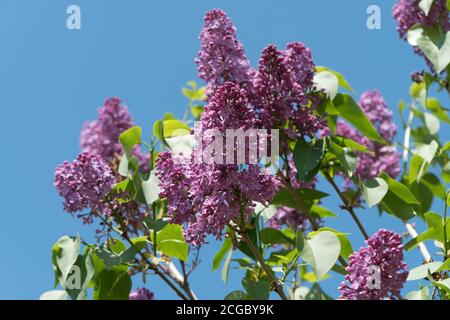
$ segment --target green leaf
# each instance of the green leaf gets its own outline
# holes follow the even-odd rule
[[[185,123],[178,120],[170,119],[172,120],[167,120],[163,121],[163,127],[164,137],[167,138],[177,136],[181,136],[190,134],[190,127]]]
[[[420,0],[419,4],[419,8],[422,9],[427,17],[433,4],[434,0]]]
[[[426,127],[431,135],[435,135],[435,134],[439,133],[440,127],[440,123],[438,117],[430,113],[425,112],[424,115],[424,120]]]
[[[409,177],[409,182],[411,183],[415,180],[418,184],[422,178],[422,177],[426,172],[428,168],[428,164],[422,157],[417,154],[414,154],[411,158],[410,162]]]
[[[415,152],[418,155],[428,163],[431,164],[432,161],[435,156],[437,151],[439,147],[438,143],[434,140],[429,144],[417,144]]]
[[[323,291],[319,285],[320,284],[315,283],[311,288],[308,293],[305,297],[306,300],[333,300],[332,298]]]
[[[377,131],[365,114],[351,96],[346,94],[337,94],[333,101],[334,106],[338,111],[341,117],[342,117],[350,123],[363,134],[370,139],[382,143],[386,143]]]
[[[270,283],[268,281],[264,280],[259,280],[255,281],[245,278],[242,281],[243,286],[246,290],[251,300],[268,300],[269,298]]]
[[[336,217],[336,214],[332,212],[326,208],[320,206],[314,205],[310,208],[310,212],[308,212],[312,215],[324,219],[322,218],[332,217]]]
[[[447,66],[450,61],[450,32],[447,32],[446,34],[439,37],[439,39],[432,39],[436,37],[431,37],[422,33],[422,36],[417,39],[417,45],[431,62],[436,70],[437,74],[441,73]]]
[[[183,237],[182,232],[182,226],[175,224],[167,224],[162,230],[157,233],[157,246],[165,255],[185,261],[187,260],[188,252],[188,246]]]
[[[280,188],[274,197],[271,202],[274,205],[282,205],[294,208],[304,209],[310,205],[311,205],[314,200],[318,200],[328,196],[329,195],[325,193],[314,189],[302,188],[291,191],[285,188]],[[292,193],[295,193],[296,198],[295,199]]]
[[[295,244],[296,249],[300,252],[304,249],[305,242],[305,238],[301,229],[302,228],[298,228],[296,233]]]
[[[433,194],[441,199],[445,199],[445,188],[442,184],[437,176],[429,172],[425,174],[424,174],[421,180],[421,184],[422,184],[428,188]]]
[[[200,101],[204,99],[204,97],[205,87],[200,87],[202,88],[197,89],[197,85],[194,81],[190,81],[189,80],[188,85],[190,88],[183,87],[182,89],[182,93],[190,100],[193,101],[198,100]]]
[[[56,256],[56,263],[59,270],[60,270],[63,282],[66,280],[74,265],[78,258],[80,247],[80,237],[78,236],[75,238],[64,236],[57,241],[56,245],[59,249]]]
[[[331,228],[327,227],[322,227],[317,230],[310,233],[311,236],[320,233],[320,232],[329,231],[335,234],[338,238],[340,242],[341,247],[340,254],[342,257],[347,258],[354,252],[350,241],[347,237],[347,234],[341,232]]]
[[[99,275],[96,281],[96,286],[94,290],[94,300],[128,300],[129,294],[132,286],[131,279],[127,271],[112,270],[108,270],[104,269]]]
[[[228,252],[231,250],[232,250],[232,243],[230,239],[225,239],[221,247],[215,255],[213,259],[213,263],[212,270],[214,270],[218,269],[222,261],[227,253]]]
[[[374,206],[381,202],[387,193],[388,191],[388,185],[385,180],[380,178],[376,178],[371,180],[366,181],[361,184],[361,191],[364,198],[369,208]]]
[[[157,232],[161,230],[167,225],[168,225],[168,222],[164,220],[153,220],[153,218],[147,217],[148,218],[144,218],[144,222],[145,226],[149,229]]]
[[[160,187],[159,186],[160,182],[157,176],[156,175],[155,170],[152,170],[148,179],[149,180],[143,180],[142,183],[142,190],[147,204],[151,204],[159,198]]]
[[[330,139],[335,143],[342,147],[346,147],[356,152],[368,153],[369,151],[366,147],[360,144],[354,140],[350,138],[339,136],[330,136],[329,139]]]
[[[53,291],[48,291],[44,293],[40,296],[39,300],[67,300],[68,296],[68,294],[63,290],[51,290]]]
[[[199,120],[204,110],[204,107],[199,105],[195,105],[191,107],[191,112],[195,120]]]
[[[415,204],[420,205],[421,203],[420,202],[409,189],[409,188],[404,185],[396,180],[391,178],[389,175],[384,172],[379,176],[387,183],[390,192],[392,192],[405,202],[409,204]]]
[[[303,260],[312,266],[316,276],[320,279],[332,268],[340,254],[341,248],[340,242],[337,236],[332,232],[328,231],[324,231],[317,234],[313,237],[305,242],[304,249],[301,251],[300,256]]]
[[[440,262],[431,262],[426,264],[425,264],[412,269],[409,272],[407,280],[408,281],[421,280],[419,279],[427,278],[430,273],[432,274],[438,270],[442,265],[444,263]]]
[[[431,97],[426,100],[426,107],[440,120],[448,124],[450,124],[450,119],[447,113],[447,112],[442,106],[440,102],[440,101],[436,98]]]
[[[356,169],[356,156],[351,149],[345,147],[343,148],[337,144],[336,144],[330,140],[328,140],[328,145],[330,152],[334,154],[337,158],[349,177],[352,177]]]
[[[314,176],[317,172],[325,152],[325,145],[323,140],[319,140],[314,143],[305,141],[304,139],[299,139],[296,144],[294,151],[294,160],[297,170],[297,175],[298,179],[304,181],[308,181],[312,180]]]
[[[293,244],[292,240],[287,237],[280,231],[276,229],[268,228],[264,228],[266,229],[261,230],[260,235],[261,242],[267,245],[278,244]]]
[[[408,220],[415,216],[416,212],[414,206],[407,203],[400,198],[394,193],[389,191],[383,198],[381,205],[384,210],[389,213],[397,217],[402,220]]]
[[[350,85],[341,73],[337,72],[322,66],[317,66],[316,69],[317,72],[321,72],[326,71],[330,72],[336,76],[338,80],[339,85],[343,88],[349,91],[354,91]]]
[[[322,91],[332,100],[334,99],[338,91],[339,87],[339,80],[337,76],[331,72],[327,71],[322,71],[315,74],[313,79],[315,87],[316,87],[318,91]]]
[[[228,252],[223,265],[221,273],[221,277],[222,281],[226,284],[228,280],[230,264],[233,253],[233,250],[228,251]]]
[[[249,300],[249,298],[248,294],[240,290],[235,290],[237,291],[233,291],[226,296],[225,296],[224,300]]]
[[[162,140],[163,136],[163,120],[159,119],[154,123],[153,128],[153,132],[154,136],[158,138],[160,140]]]
[[[121,134],[119,137],[119,140],[123,147],[128,157],[130,157],[132,149],[134,148],[134,146],[141,143],[142,131],[142,129],[138,126],[134,126],[123,132]]]
[[[259,202],[256,202],[255,213],[256,214],[258,214],[264,218],[265,220],[269,220],[276,214],[277,208],[275,205],[270,205],[266,206],[263,204]]]
[[[104,263],[107,269],[112,269],[117,266],[121,265],[125,265],[127,263],[132,261],[137,254],[137,250],[133,247],[131,247],[119,253],[117,253],[109,249],[105,245],[101,247],[96,249],[96,254]],[[128,269],[125,266],[124,270]]]
[[[84,254],[79,256],[73,268],[73,272],[70,273],[64,283],[62,283],[62,286],[66,291],[72,300],[85,300],[87,296],[87,289],[91,280],[93,277],[95,272],[94,265],[91,255],[92,249],[88,249]]]
[[[429,288],[427,287],[422,287],[420,290],[412,291],[407,294],[405,298],[407,299],[405,300],[429,300]]]

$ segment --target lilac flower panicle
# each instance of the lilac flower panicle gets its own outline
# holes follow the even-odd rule
[[[203,152],[203,148],[195,148],[191,158],[184,158],[180,155],[162,152],[156,164],[157,174],[161,181],[161,197],[167,197],[168,205],[168,213],[172,222],[186,224],[184,231],[184,236],[187,242],[197,245],[204,243],[207,235],[211,234],[219,238],[223,235],[224,228],[230,221],[239,217],[242,209],[246,216],[254,210],[254,201],[263,202],[269,201],[275,193],[278,186],[276,178],[267,174],[262,174],[261,169],[258,165],[246,165],[244,169],[234,164],[219,164],[193,161],[198,154]],[[201,139],[205,147],[214,141],[211,137],[196,131],[201,130],[216,129],[225,135],[227,129],[241,129],[246,130],[253,127],[255,118],[246,98],[246,92],[237,84],[227,82],[217,88],[201,116],[201,126],[195,128],[195,135]]]
[[[376,90],[370,90],[363,93],[360,98],[359,103],[362,109],[365,113],[368,118],[377,129],[382,138],[391,143],[396,134],[397,130],[396,125],[393,120],[393,114],[391,110],[390,110],[380,92]]]
[[[92,154],[101,155],[104,159],[108,161],[118,155],[122,155],[123,153],[122,147],[118,139],[121,133],[133,126],[132,119],[127,107],[122,105],[121,99],[113,97],[106,100],[103,106],[98,109],[98,120],[85,123],[80,136],[80,145],[83,151]]]
[[[313,136],[322,126],[321,121],[311,113],[311,108],[305,108],[311,101],[308,95],[312,87],[315,67],[310,50],[301,43],[290,43],[285,50],[280,50],[272,45],[267,46],[262,53],[255,81],[255,94],[252,100],[256,107],[260,125],[265,128],[283,128],[288,120],[292,120],[290,125],[295,125],[295,130],[290,130],[300,135]]]
[[[169,152],[161,152],[156,162],[156,174],[160,181],[160,198],[167,198],[168,202],[167,207],[169,216],[173,223],[183,223],[192,219],[194,214],[194,209],[192,205],[190,196],[191,178],[187,176],[189,169],[189,163],[181,156],[173,154]]]
[[[101,155],[106,161],[110,161],[118,156],[122,156],[124,152],[122,146],[119,141],[120,134],[133,126],[132,118],[127,107],[123,105],[120,98],[114,97],[106,100],[103,106],[98,109],[98,120],[90,121],[86,122],[82,129],[80,137],[80,144],[82,151],[92,155]],[[141,170],[147,173],[150,169],[150,153],[144,153],[137,145],[132,151],[133,156],[137,157],[139,161]]]
[[[394,232],[383,229],[381,229],[366,241],[367,246],[352,254],[349,259],[350,263],[346,269],[348,273],[345,277],[345,281],[340,285],[339,290],[341,294],[340,298],[348,300],[381,300],[385,298],[389,298],[394,299],[398,297],[408,275],[407,266],[403,259],[403,250],[402,239],[400,235]],[[379,268],[380,284],[379,288],[372,287],[368,284],[374,284],[372,280],[374,276],[373,267]]]
[[[283,53],[284,57],[284,61],[287,68],[291,74],[294,81],[300,85],[302,89],[305,93],[313,87],[313,79],[315,71],[315,64],[313,60],[311,50],[302,43],[298,42],[289,43]]]
[[[227,81],[232,81],[240,85],[250,93],[252,85],[252,79],[254,72],[246,58],[243,46],[236,38],[236,30],[231,21],[223,11],[216,9],[207,12],[204,18],[204,26],[200,34],[201,45],[202,47],[198,54],[198,58],[196,62],[198,66],[198,74],[201,79],[205,80],[207,84],[206,89],[207,96],[212,96],[216,88],[223,83]]]
[[[140,288],[136,290],[131,292],[129,295],[129,300],[154,300],[154,293],[145,288]]]
[[[54,184],[58,192],[64,199],[64,210],[70,213],[80,212],[86,209],[103,213],[109,209],[102,203],[105,197],[112,187],[117,181],[112,172],[108,164],[104,161],[100,155],[91,155],[86,153],[82,153],[72,162],[65,162],[57,167],[55,171],[55,179]]]

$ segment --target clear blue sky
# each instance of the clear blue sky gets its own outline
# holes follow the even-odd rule
[[[96,110],[107,96],[119,95],[129,107],[135,120],[149,136],[153,122],[165,112],[172,111],[181,116],[187,103],[179,89],[188,80],[196,80],[196,69],[193,60],[199,48],[198,36],[204,13],[211,8],[223,8],[233,20],[250,60],[255,65],[262,49],[271,42],[282,47],[290,41],[301,41],[311,48],[316,62],[342,72],[358,93],[375,88],[379,88],[392,108],[396,110],[399,99],[408,99],[409,73],[425,66],[408,45],[398,39],[391,16],[394,0],[300,1],[193,1],[58,0],[0,0],[0,134],[2,145],[0,161],[3,181],[0,185],[1,220],[0,245],[0,299],[9,298],[36,299],[43,292],[51,289],[53,279],[50,258],[51,245],[62,235],[80,233],[85,239],[91,239],[95,228],[83,226],[80,221],[63,212],[61,202],[52,185],[54,166],[66,159],[73,159],[78,153],[79,130],[84,120],[96,118]],[[220,272],[210,272],[211,262],[217,243],[202,248],[202,265],[193,275],[191,282],[199,297],[221,299],[227,292],[241,288],[239,272],[232,271],[228,285],[221,283]],[[356,250],[363,242],[354,224],[333,200],[326,199],[323,204],[339,213],[340,217],[329,223],[344,232],[356,231],[351,237]],[[403,232],[402,225],[387,215],[380,219],[375,210],[359,213],[371,234],[383,226]],[[80,5],[82,13],[82,30],[69,31],[66,27],[66,7],[71,4]],[[366,9],[370,3],[381,6],[382,29],[371,31],[366,28]],[[149,287],[159,299],[175,297],[160,281],[152,278]],[[327,292],[335,296],[339,278],[335,275],[323,283]],[[409,263],[419,264],[420,258],[416,251],[406,255]],[[445,137],[449,132],[448,128],[440,134]],[[321,186],[322,190],[332,192],[327,186]],[[441,212],[441,203],[434,207]]]

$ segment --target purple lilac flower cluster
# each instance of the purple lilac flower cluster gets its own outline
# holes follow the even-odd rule
[[[103,159],[100,155],[91,155],[86,153],[82,153],[72,162],[65,162],[57,167],[55,171],[55,180],[54,184],[58,192],[64,199],[64,210],[70,213],[80,212],[86,209],[96,212],[108,213],[110,209],[108,205],[103,202],[105,197],[117,181],[109,165]]]
[[[126,225],[136,228],[140,222],[143,214],[139,204],[133,201],[122,203],[116,199],[127,195],[110,192],[113,185],[122,180],[117,171],[117,165],[123,155],[123,150],[119,140],[119,135],[134,125],[127,107],[122,105],[120,98],[113,97],[106,100],[104,104],[98,111],[98,119],[85,123],[80,136],[80,145],[83,151],[73,163],[65,162],[56,168],[54,184],[58,192],[64,199],[64,210],[70,213],[79,212],[78,216],[86,223],[92,222],[93,214],[109,215],[114,211],[122,216]],[[131,152],[140,160],[140,169],[144,172],[148,172],[150,168],[150,155],[142,153],[138,146]],[[82,214],[82,210],[89,210],[89,214]],[[107,193],[109,197],[105,199]]]
[[[222,10],[211,10],[204,16],[204,26],[200,34],[202,48],[198,55],[196,62],[198,66],[198,73],[200,78],[207,82],[206,95],[211,96],[220,85],[227,81],[232,81],[240,85],[250,93],[252,90],[252,79],[255,71],[251,68],[250,64],[245,55],[243,45],[236,39],[236,30],[231,21]]]
[[[98,120],[90,121],[86,122],[82,129],[80,137],[80,144],[82,151],[90,154],[102,156],[106,161],[113,161],[122,156],[124,152],[119,140],[120,134],[133,126],[133,122],[131,116],[127,107],[123,105],[120,98],[113,97],[106,100],[103,106],[98,109]],[[138,146],[133,149],[133,155],[139,159],[142,171],[146,172],[149,170],[150,156],[148,153],[142,153]]]
[[[135,291],[131,292],[129,295],[129,300],[154,300],[154,293],[145,288],[140,288]]]
[[[204,243],[206,235],[212,234],[220,238],[224,228],[231,221],[240,217],[241,212],[246,216],[254,211],[254,201],[266,202],[271,200],[278,186],[278,181],[274,176],[263,174],[259,165],[249,165],[243,168],[233,164],[219,164],[193,161],[198,156],[197,152],[203,152],[203,149],[195,149],[190,159],[167,152],[161,153],[156,165],[158,176],[161,182],[161,197],[167,197],[168,205],[168,213],[172,222],[187,224],[184,233],[186,241],[198,245]],[[201,117],[201,130],[216,129],[225,133],[225,129],[246,129],[251,127],[254,122],[254,118],[246,96],[246,91],[237,84],[226,82],[218,88],[210,99]],[[211,142],[211,137],[205,134],[203,143]]]
[[[357,152],[356,176],[366,179],[372,179],[376,177],[383,171],[394,178],[400,173],[400,167],[399,165],[400,155],[395,146],[392,145],[397,129],[396,125],[392,120],[392,114],[379,91],[373,90],[365,92],[361,95],[359,103],[369,120],[372,122],[379,133],[390,145],[384,145],[371,141],[345,122],[339,119],[336,128],[336,134],[342,136],[350,138],[368,148],[371,153],[365,153]],[[327,127],[318,134],[324,136],[329,135],[330,131]],[[351,185],[351,181],[347,180],[346,185]]]
[[[224,133],[228,129],[264,128],[268,129],[283,128],[294,138],[299,135],[313,136],[324,124],[313,114],[312,86],[315,69],[310,50],[300,43],[289,43],[284,51],[271,45],[263,50],[258,70],[252,69],[245,55],[243,45],[236,39],[236,28],[222,10],[212,10],[205,15],[205,23],[200,35],[202,48],[196,61],[200,78],[206,80],[208,101],[201,118],[201,125],[194,129],[196,136],[202,136],[198,139],[204,146],[214,142],[215,136],[208,136],[208,130],[214,129]],[[195,149],[190,158],[184,158],[180,155],[161,153],[157,163],[157,174],[161,182],[161,197],[166,197],[168,202],[168,213],[172,222],[186,224],[185,233],[186,240],[194,244],[204,243],[206,235],[211,234],[220,237],[225,226],[242,215],[246,216],[254,210],[254,202],[269,202],[278,188],[279,182],[275,177],[261,173],[261,167],[251,164],[243,166],[194,161],[200,154]],[[216,149],[215,159],[226,156]]]
[[[350,261],[349,265],[346,269],[348,273],[345,277],[345,281],[340,285],[341,299],[354,300],[381,300],[385,298],[395,299],[399,297],[400,291],[404,284],[408,275],[407,266],[403,259],[403,248],[401,236],[394,232],[383,229],[381,229],[366,241],[367,246],[354,253],[350,257]],[[379,270],[379,286],[376,285],[376,275],[373,274]]]
[[[198,65],[199,77],[206,81],[208,97],[212,97],[215,90],[226,81],[230,81],[240,85],[246,92],[247,97],[254,110],[257,126],[268,129],[285,128],[289,119],[288,131],[301,135],[313,136],[323,126],[323,122],[310,112],[317,101],[311,93],[315,68],[310,49],[298,42],[288,44],[285,50],[280,50],[272,45],[267,46],[262,53],[257,70],[252,69],[245,55],[242,44],[236,39],[236,29],[223,11],[219,10],[212,10],[205,15],[205,23],[200,36],[202,48],[196,61]]]

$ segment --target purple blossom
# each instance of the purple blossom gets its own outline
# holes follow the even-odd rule
[[[168,213],[173,223],[183,223],[187,221],[191,221],[194,217],[194,208],[191,202],[190,191],[192,178],[188,176],[190,167],[189,168],[190,163],[184,158],[182,156],[173,154],[169,152],[161,152],[156,162],[156,174],[160,181],[160,198],[167,198],[168,203],[167,204]]]
[[[312,87],[312,82],[315,66],[313,62],[310,50],[300,43],[292,43],[287,46],[286,50],[280,50],[271,44],[263,50],[259,64],[259,67],[255,82],[255,94],[252,100],[256,107],[258,117],[261,126],[268,129],[275,128],[283,128],[290,119],[292,121],[287,129],[296,134],[302,135],[313,136],[315,132],[321,128],[321,121],[311,113],[311,108],[305,108],[312,101],[308,94]]]
[[[288,70],[291,74],[294,81],[300,85],[305,94],[313,85],[313,79],[315,71],[315,64],[313,60],[311,50],[302,43],[298,42],[289,43],[283,53],[284,57],[284,62]]]
[[[102,156],[104,159],[109,161],[118,155],[122,155],[123,153],[122,147],[118,139],[121,133],[133,126],[132,119],[127,107],[122,105],[120,98],[110,98],[105,101],[103,106],[98,109],[98,120],[87,122],[83,127],[80,138],[80,144],[82,151],[90,154]]]
[[[117,181],[112,172],[108,164],[104,161],[100,155],[90,155],[86,153],[82,153],[72,162],[65,162],[57,167],[55,171],[55,179],[54,184],[58,192],[64,199],[64,210],[70,213],[79,212],[88,209],[94,212],[105,213],[108,209],[108,205],[103,202],[105,197]]]
[[[305,213],[293,208],[285,207],[279,207],[274,215],[268,222],[269,227],[276,229],[281,229],[283,225],[293,229],[291,230],[296,230],[300,228],[304,231],[308,228],[309,222],[307,217]]]
[[[135,291],[131,292],[129,295],[129,300],[154,300],[154,293],[145,288],[140,288]]]
[[[236,30],[231,21],[223,11],[217,9],[207,12],[204,18],[204,26],[200,34],[201,46],[196,63],[198,66],[198,74],[201,79],[205,80],[207,84],[206,94],[211,97],[216,88],[226,81],[232,81],[240,85],[250,93],[252,89],[252,79],[254,72],[246,58],[243,46],[236,38]]]
[[[403,248],[401,236],[394,232],[383,229],[381,229],[366,241],[367,246],[352,254],[349,259],[350,263],[346,269],[348,273],[345,277],[345,281],[338,287],[341,294],[341,299],[354,300],[381,300],[385,298],[396,298],[400,295],[400,291],[404,284],[408,275],[407,266],[403,259]],[[371,287],[375,268],[379,268],[380,282],[379,288]]]
[[[161,153],[156,165],[157,174],[161,181],[161,197],[167,197],[168,205],[168,214],[172,222],[187,224],[184,233],[186,241],[198,245],[204,243],[206,235],[211,234],[218,238],[222,236],[224,227],[231,221],[238,218],[242,210],[245,216],[253,212],[254,206],[253,201],[266,202],[272,198],[278,186],[278,182],[276,178],[267,174],[262,174],[261,169],[258,165],[249,164],[242,167],[235,164],[220,164],[194,160],[205,148],[195,148],[191,158],[184,158],[180,155]],[[215,129],[225,135],[227,129],[241,129],[245,130],[252,127],[254,123],[253,111],[249,107],[245,92],[239,85],[227,82],[216,90],[202,114],[200,127],[196,128],[196,135],[206,147],[214,140],[206,134],[202,134],[204,130]]]
[[[120,98],[114,97],[106,100],[103,106],[98,109],[98,120],[90,121],[85,123],[82,129],[80,137],[80,144],[82,151],[94,155],[100,155],[107,161],[112,161],[118,157],[122,156],[124,152],[122,146],[119,141],[120,134],[133,126],[132,119],[127,107],[122,105]],[[142,152],[138,145],[132,151],[133,156],[137,157],[140,163],[142,172],[148,172],[150,168],[150,154]]]
[[[394,113],[390,110],[380,92],[376,90],[370,90],[363,93],[360,98],[359,103],[362,109],[365,113],[368,118],[377,129],[382,138],[391,143],[397,132],[397,127],[392,118]]]

